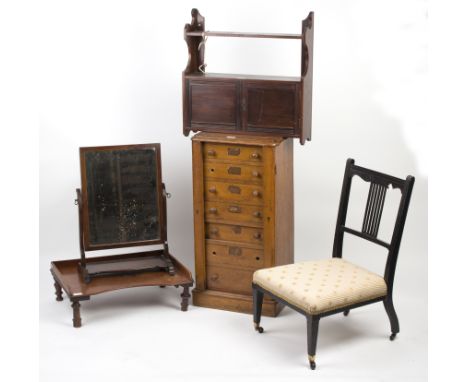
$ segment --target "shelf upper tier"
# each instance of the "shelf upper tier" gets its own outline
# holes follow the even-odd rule
[[[248,80],[275,81],[296,82],[301,83],[301,77],[291,76],[276,76],[258,75],[240,74],[236,74],[228,73],[230,74],[220,73],[208,73],[197,72],[186,74],[185,77],[191,79],[225,79]]]
[[[206,36],[227,37],[250,38],[260,38],[283,39],[302,39],[302,35],[300,34],[261,33],[241,32],[216,31],[192,31],[185,34],[188,36]]]

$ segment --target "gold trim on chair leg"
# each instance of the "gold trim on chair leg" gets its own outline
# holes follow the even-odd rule
[[[315,360],[315,355],[308,355],[308,358],[310,362],[314,362]]]

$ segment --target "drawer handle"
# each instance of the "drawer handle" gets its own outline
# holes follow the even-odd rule
[[[252,171],[252,176],[255,177],[260,177],[260,175],[258,171]]]
[[[232,256],[241,256],[242,252],[242,249],[239,247],[229,247],[229,255]]]
[[[208,191],[211,193],[216,193],[216,187],[213,186],[209,188]]]
[[[260,158],[260,154],[256,152],[254,152],[251,154],[251,158],[255,159],[259,159]]]
[[[217,281],[219,279],[219,275],[218,274],[214,274],[210,277],[211,281]]]
[[[258,239],[258,240],[262,238],[262,236],[260,232],[256,232],[253,236],[254,239]]]
[[[217,235],[219,232],[218,228],[213,228],[209,230],[209,233],[212,235]]]
[[[216,155],[216,151],[214,150],[208,150],[207,153],[208,156],[214,156]]]
[[[209,213],[214,214],[218,213],[217,212],[217,208],[213,207],[209,208]]]
[[[232,213],[239,213],[241,212],[241,208],[238,206],[229,206],[228,211]]]
[[[260,191],[256,190],[253,190],[252,193],[252,195],[256,197],[260,196]]]
[[[228,174],[235,175],[241,175],[241,168],[239,167],[229,167],[228,170]]]
[[[236,194],[240,194],[241,192],[241,188],[237,186],[231,185],[228,187],[228,191],[231,193]]]
[[[240,153],[240,148],[228,148],[228,155],[231,156],[238,156]]]
[[[232,230],[234,234],[241,234],[242,230],[242,227],[240,226],[235,226],[231,228],[233,229]]]
[[[261,212],[259,211],[255,211],[254,213],[253,211],[253,216],[259,218],[261,217]]]

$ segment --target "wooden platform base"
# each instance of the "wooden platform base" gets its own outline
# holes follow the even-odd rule
[[[196,289],[192,289],[193,299],[193,305],[203,307],[238,312],[242,313],[253,314],[253,301],[252,296],[247,296],[210,290],[201,291]],[[263,305],[262,315],[272,317],[276,317],[283,308],[284,306],[269,298],[265,298]]]
[[[97,278],[88,283],[85,283],[78,267],[80,260],[78,259],[59,261],[53,261],[51,264],[51,271],[54,281],[55,292],[57,301],[63,301],[63,290],[67,295],[72,303],[73,313],[73,327],[81,327],[80,301],[89,300],[91,296],[106,292],[135,287],[147,286],[160,287],[171,286],[184,288],[181,295],[181,310],[186,311],[188,307],[188,302],[190,297],[189,288],[193,286],[193,280],[190,271],[186,268],[178,261],[174,257],[170,256],[175,269],[175,275],[170,275],[169,273],[160,271],[156,272],[147,272],[130,275],[108,276]],[[129,259],[143,255],[139,253],[114,256],[117,260]],[[87,261],[98,263],[110,257],[96,257]],[[160,251],[154,251],[156,255]]]

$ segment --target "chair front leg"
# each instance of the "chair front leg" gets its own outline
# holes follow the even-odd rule
[[[258,289],[257,289],[254,284],[253,289],[253,316],[254,326],[255,330],[259,332],[259,333],[263,333],[263,329],[260,325],[261,316],[264,293]]]
[[[399,327],[399,323],[397,315],[394,307],[393,304],[392,296],[387,296],[383,302],[386,311],[390,321],[392,334],[389,337],[391,341],[393,341],[400,330]]]
[[[307,337],[308,353],[308,357],[311,370],[315,370],[316,367],[315,358],[317,342],[319,322],[320,318],[316,316],[311,316],[307,315]]]

